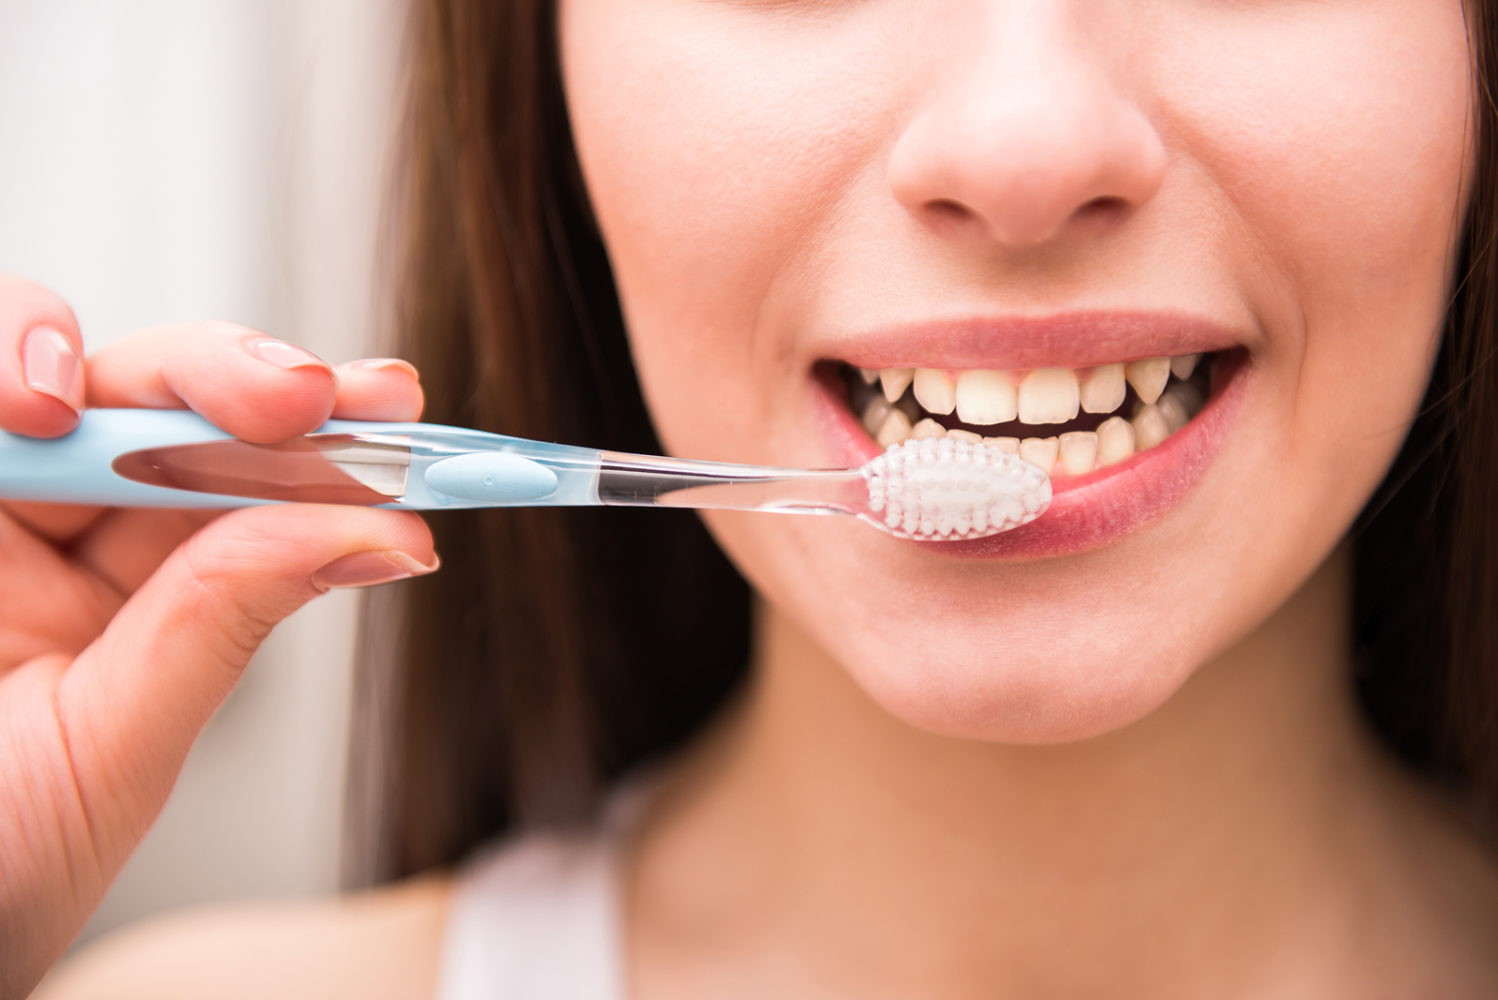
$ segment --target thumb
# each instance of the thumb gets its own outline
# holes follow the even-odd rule
[[[61,679],[56,710],[68,736],[75,778],[100,853],[129,852],[164,802],[194,739],[237,681],[257,648],[277,623],[327,588],[382,583],[435,570],[430,531],[415,513],[335,506],[286,505],[243,508],[216,519],[179,546],[134,594]]]

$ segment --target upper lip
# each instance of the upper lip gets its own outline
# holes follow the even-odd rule
[[[1082,312],[941,319],[837,335],[818,345],[821,355],[868,369],[907,367],[962,369],[1027,370],[1040,367],[1084,368],[1107,363],[1217,351],[1247,342],[1244,334],[1217,322],[1192,314],[1150,311],[1096,310]]]

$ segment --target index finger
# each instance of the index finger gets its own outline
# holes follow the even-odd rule
[[[161,325],[134,331],[103,346],[88,357],[88,400],[91,407],[190,408],[236,438],[270,444],[313,431],[328,419],[336,403],[336,379],[331,366],[305,350],[248,327],[221,321]]]

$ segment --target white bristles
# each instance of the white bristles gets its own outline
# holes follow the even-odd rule
[[[893,445],[861,468],[868,488],[868,507],[887,530],[904,537],[929,540],[957,540],[981,537],[1005,531],[1035,519],[1048,507],[1051,499],[1051,482],[1043,470],[996,446],[943,438],[910,439]]]

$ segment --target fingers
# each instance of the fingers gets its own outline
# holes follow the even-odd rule
[[[329,587],[361,585],[428,571],[436,565],[429,531],[417,515],[402,512],[306,505],[287,505],[237,509],[215,520],[174,551],[115,616],[102,635],[79,656],[59,686],[58,713],[71,736],[79,785],[87,807],[103,828],[141,832],[163,802],[192,741],[231,688],[272,626]]]
[[[270,443],[313,431],[332,415],[347,419],[410,420],[418,418],[423,402],[415,368],[398,359],[371,359],[334,368],[303,349],[242,326],[218,322],[155,327],[133,333],[100,349],[88,359],[89,405],[107,407],[191,408],[229,433],[248,441]]]
[[[59,543],[75,537],[96,521],[100,515],[102,509],[96,506],[19,501],[10,501],[0,505],[0,511],[36,536],[52,543]]]
[[[98,577],[123,598],[133,594],[180,543],[223,512],[215,510],[173,510],[117,508],[108,510],[72,543],[67,555],[75,564]]]
[[[123,597],[92,575],[76,571],[62,554],[44,541],[7,520],[0,517],[0,565],[8,570],[0,575],[0,678],[14,667],[44,653],[65,652],[72,656],[91,643],[123,601]]]
[[[208,322],[159,326],[133,332],[100,348],[88,358],[88,404],[95,407],[191,408],[231,435],[253,442],[272,443],[312,431],[329,417],[335,401],[335,379],[331,367],[309,352],[234,323]]]
[[[333,416],[342,419],[397,421],[414,421],[419,419],[424,405],[424,399],[416,368],[402,359],[378,358],[355,361],[342,365],[335,370],[337,378],[337,395]]]
[[[420,417],[422,396],[415,368],[399,359],[371,359],[343,365],[337,370],[305,350],[240,325],[221,322],[166,325],[138,331],[104,345],[85,360],[78,323],[65,302],[46,289],[16,277],[0,274],[0,430],[36,437],[59,436],[75,427],[82,406],[117,407],[191,408],[236,437],[267,444],[311,431],[332,415],[348,419],[413,420]],[[30,524],[46,535],[52,532],[46,516],[31,512]]]
[[[35,437],[54,437],[70,431],[76,424],[85,396],[82,341],[74,314],[60,298],[40,286],[16,277],[0,274],[0,428]]]

